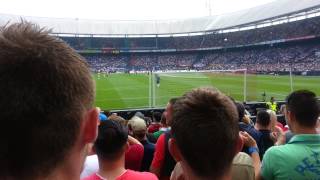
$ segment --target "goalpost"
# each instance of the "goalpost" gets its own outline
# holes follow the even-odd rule
[[[187,71],[188,70],[156,71],[150,73],[149,80],[149,107],[161,107],[165,106],[169,99],[173,97],[178,97],[182,95],[186,92],[194,88],[201,87],[213,87],[218,89],[227,95],[239,101],[247,101],[248,88],[247,75],[247,69],[235,69],[231,70],[207,70],[197,71],[193,70]]]

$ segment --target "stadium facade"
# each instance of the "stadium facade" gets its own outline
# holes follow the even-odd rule
[[[306,1],[296,0],[278,0],[267,4],[232,13],[201,18],[152,21],[117,21],[72,19],[17,16],[1,14],[0,25],[22,21],[21,18],[38,24],[42,27],[51,28],[53,35],[58,36],[68,43],[80,53],[84,55],[93,67],[93,71],[136,70],[146,70],[157,69],[162,70],[173,69],[225,69],[246,68],[255,71],[288,71],[292,69],[299,72],[312,71],[320,71],[319,61],[320,53],[319,47],[320,31],[320,0],[310,0]]]
[[[124,21],[96,20],[74,19],[55,18],[33,17],[22,16],[26,20],[38,23],[41,27],[48,27],[52,28],[54,33],[62,35],[72,34],[81,35],[112,36],[125,36],[162,35],[189,34],[196,33],[194,34],[225,30],[229,31],[242,30],[288,22],[294,20],[301,19],[318,15],[320,11],[320,2],[316,0],[300,1],[302,0],[278,0],[267,4],[244,10],[226,14],[199,18],[189,19],[167,20],[134,21]],[[0,25],[6,24],[8,21],[13,22],[20,21],[21,16],[10,15],[6,14],[0,14]]]

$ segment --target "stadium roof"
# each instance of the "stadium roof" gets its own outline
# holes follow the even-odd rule
[[[75,19],[59,18],[27,17],[25,16],[21,18],[37,23],[41,26],[52,28],[54,33],[65,34],[85,34],[108,35],[122,35],[126,34],[133,35],[160,34],[172,34],[196,32],[211,31],[230,28],[259,22],[311,10],[320,8],[320,0],[278,0],[267,4],[244,10],[232,13],[207,17],[181,20],[168,20],[128,21],[96,20]],[[6,24],[8,21],[13,22],[20,21],[21,17],[16,15],[0,14],[0,25]]]

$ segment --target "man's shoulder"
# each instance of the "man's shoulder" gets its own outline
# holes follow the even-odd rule
[[[161,134],[160,135],[157,141],[157,145],[159,142],[160,144],[164,144],[165,138],[165,134],[163,133]]]
[[[100,177],[95,174],[97,173],[95,173],[91,175],[81,179],[82,180],[102,180],[102,178],[100,178]]]
[[[140,172],[131,170],[127,170],[126,173],[125,173],[121,176],[116,179],[119,180],[128,180],[126,179],[131,180],[155,180],[159,179],[153,174],[148,172]]]
[[[289,144],[284,144],[286,145],[274,146],[271,147],[265,152],[264,157],[264,159],[270,159],[270,158],[274,160],[279,160],[283,158],[289,158],[293,155],[295,154],[295,147]],[[271,157],[269,158],[265,158],[266,157]]]
[[[137,144],[133,144],[135,145],[130,145],[128,151],[126,151],[126,158],[132,157],[130,158],[138,156],[139,154],[142,155],[143,155],[144,151],[144,149],[143,145]]]
[[[143,145],[139,144],[134,144],[129,146],[129,150],[134,151],[139,151],[143,150]]]
[[[155,149],[155,144],[147,141],[148,142],[146,142],[143,144],[145,149]]]
[[[126,151],[125,156],[126,154],[126,159],[129,159],[138,157],[139,155],[142,156],[144,152],[144,147],[142,145],[138,144],[133,144],[135,145],[130,145],[128,151]]]
[[[320,154],[320,148],[316,148],[308,146],[308,145],[301,142],[297,142],[293,143],[279,146],[274,146],[268,149],[264,155],[262,166],[262,174],[265,179],[268,179],[272,177],[278,177],[274,179],[289,179],[289,177],[296,177],[292,179],[314,179],[314,177],[317,177],[317,171],[309,167],[316,167],[318,162],[318,154]]]
[[[255,129],[253,125],[243,123],[239,123],[240,132],[241,131],[245,131],[251,135],[256,141],[259,141],[261,135],[261,131],[260,133],[259,131]]]
[[[233,179],[243,179],[245,180],[250,179],[254,179],[254,169],[253,162],[250,156],[245,153],[241,152],[239,152],[234,158],[232,164],[232,175]]]
[[[241,152],[239,152],[234,158],[232,164],[233,166],[238,165],[245,165],[253,167],[253,163],[252,159],[248,154]]]
[[[286,145],[273,146],[268,149],[266,153],[268,152],[269,153],[277,153],[285,151],[289,148],[291,147],[288,147],[288,144],[284,144]]]

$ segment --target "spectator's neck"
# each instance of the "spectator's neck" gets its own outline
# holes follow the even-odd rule
[[[40,177],[39,180],[42,179],[51,180],[62,179],[75,180],[79,180],[80,178],[80,173],[82,169],[82,166],[84,162],[86,155],[87,152],[85,148],[84,148],[81,150],[76,147],[75,147],[65,156],[65,160],[59,164],[57,168],[55,170],[54,169],[50,175],[44,178],[45,177]],[[79,152],[80,150],[80,154]]]
[[[295,134],[318,134],[320,133],[317,129],[316,127],[312,127],[312,128],[300,126],[294,126],[296,127],[292,127],[292,132]]]
[[[166,124],[161,124],[161,127],[166,128],[169,126]]]
[[[184,179],[182,180],[195,180],[193,179],[200,180],[213,180],[211,179],[220,180],[229,180],[233,179],[231,177],[231,168],[222,176],[218,178],[208,177],[200,177],[193,173],[192,169],[187,165],[181,161],[181,165],[183,172],[183,177]]]
[[[135,137],[139,142],[142,142],[147,141],[147,137],[146,134],[143,138]]]
[[[254,127],[255,127],[256,130],[271,130],[271,127],[266,127],[259,125],[261,124],[256,123]]]
[[[99,158],[99,170],[97,174],[102,177],[106,179],[115,179],[120,176],[126,171],[125,166],[125,158],[124,154],[119,159],[112,161],[100,160]]]

